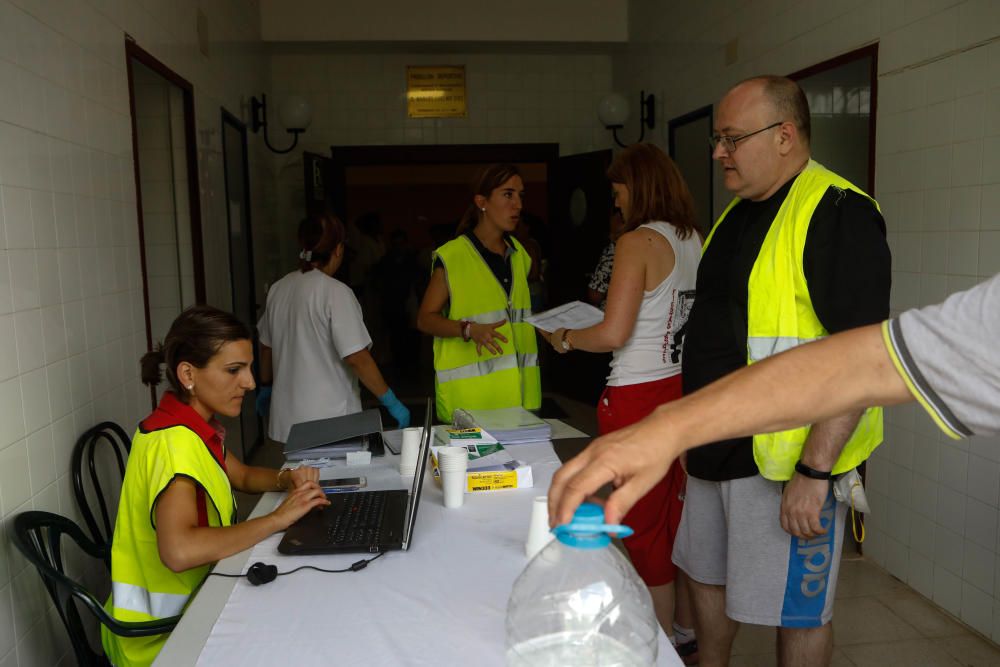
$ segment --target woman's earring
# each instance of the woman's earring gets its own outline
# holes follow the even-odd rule
[[[189,391],[193,391],[194,386],[192,383],[191,385],[187,385],[185,388]]]
[[[485,213],[485,207],[482,207],[480,210]]]

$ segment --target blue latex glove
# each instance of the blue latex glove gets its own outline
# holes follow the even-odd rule
[[[390,388],[386,393],[379,397],[381,404],[386,407],[392,417],[398,422],[399,428],[405,428],[410,425],[411,417],[410,412],[399,400]]]
[[[257,414],[262,417],[266,417],[269,412],[272,390],[272,388],[269,384],[264,386],[258,387],[255,405]]]

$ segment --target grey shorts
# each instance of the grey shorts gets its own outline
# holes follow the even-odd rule
[[[726,586],[726,614],[735,621],[769,626],[811,628],[831,621],[842,547],[846,505],[835,501],[831,490],[821,514],[821,523],[829,529],[826,535],[810,540],[796,538],[785,532],[780,526],[780,507],[783,484],[757,476],[715,483],[688,477],[685,503],[673,553],[673,562],[698,583]]]

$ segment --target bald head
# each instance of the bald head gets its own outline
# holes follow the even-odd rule
[[[810,113],[807,99],[801,87],[794,81],[786,77],[771,75],[764,75],[747,79],[737,84],[730,89],[730,93],[742,88],[754,88],[759,90],[778,118],[794,124],[801,140],[804,145],[809,146],[811,131]]]
[[[712,157],[722,166],[726,188],[739,197],[759,201],[767,198],[804,168],[810,159],[809,138],[810,127],[808,105],[799,86],[785,77],[762,76],[746,80],[731,88],[717,106],[714,128],[716,137],[729,137],[729,142],[717,141]]]

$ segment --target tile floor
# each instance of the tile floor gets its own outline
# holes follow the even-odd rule
[[[832,664],[836,667],[881,667],[889,664],[910,667],[984,667],[1000,665],[1000,647],[984,639],[877,566],[858,556],[842,563],[834,614],[835,646]],[[772,667],[775,663],[774,631],[770,628],[746,625],[741,628],[734,645],[731,667]]]

